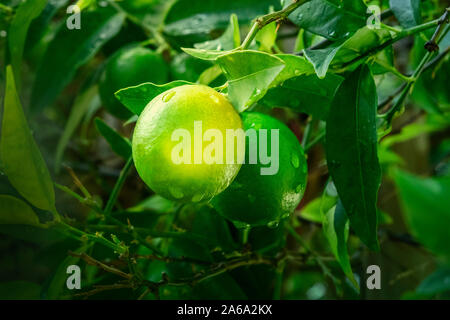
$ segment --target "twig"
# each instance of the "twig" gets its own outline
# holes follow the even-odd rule
[[[131,274],[126,273],[120,270],[113,267],[111,267],[95,259],[84,253],[79,254],[71,251],[69,251],[69,255],[79,258],[83,260],[88,264],[102,269],[107,272],[117,275],[130,281],[133,277],[133,275]]]

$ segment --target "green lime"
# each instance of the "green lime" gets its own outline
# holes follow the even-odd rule
[[[168,68],[165,62],[160,55],[146,48],[137,46],[135,47],[127,47],[114,54],[107,62],[99,83],[99,90],[101,99],[104,106],[110,113],[121,119],[126,119],[132,116],[132,113],[115,98],[114,93],[120,89],[141,84],[145,82],[152,82],[158,84],[162,84],[168,81]]]
[[[304,152],[297,138],[286,125],[270,116],[255,112],[241,113],[244,129],[247,133],[245,162],[231,185],[223,192],[214,198],[211,202],[215,209],[226,218],[241,226],[249,225],[253,226],[266,225],[272,228],[276,228],[281,220],[292,213],[301,200],[306,186],[307,166]],[[255,149],[259,151],[258,161],[253,160],[254,164],[250,163],[249,155],[254,154]],[[256,131],[257,140],[250,141],[249,129]],[[260,155],[267,156],[272,155],[272,161],[268,161]],[[267,153],[261,146],[267,143]],[[278,131],[278,140],[275,138]],[[278,156],[275,155],[278,149]],[[273,170],[268,170],[271,166]]]
[[[198,202],[208,200],[221,192],[230,184],[237,174],[241,165],[235,156],[235,161],[228,161],[226,137],[227,131],[242,130],[242,123],[239,115],[225,97],[211,88],[203,85],[184,85],[169,90],[154,98],[146,107],[138,119],[133,137],[133,157],[138,173],[145,183],[155,192],[167,198],[184,202]],[[239,152],[230,144],[235,155]],[[240,143],[245,144],[243,135]]]

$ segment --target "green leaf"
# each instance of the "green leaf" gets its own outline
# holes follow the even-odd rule
[[[41,288],[38,284],[30,282],[22,281],[12,281],[0,283],[0,300],[40,300],[40,294]]]
[[[284,61],[285,67],[277,77],[272,85],[276,85],[285,81],[292,78],[302,75],[308,75],[314,73],[314,68],[312,64],[303,57],[290,54],[278,54],[274,55]]]
[[[7,195],[0,195],[0,208],[3,208],[0,212],[0,224],[7,225],[29,225],[44,228],[48,227],[44,224],[41,224],[38,217],[35,213],[31,207],[21,200],[17,198]]]
[[[53,183],[47,167],[29,129],[16,89],[13,72],[11,66],[7,66],[7,78],[3,117],[0,146],[0,157],[4,173],[7,175],[10,182],[24,198],[37,208],[54,212],[55,208],[55,199]]]
[[[313,65],[317,75],[320,77],[324,77],[330,66],[337,67],[343,64],[351,61],[361,55],[366,53],[375,47],[383,43],[390,38],[389,32],[383,29],[378,30],[374,30],[364,27],[359,30],[344,42],[340,41],[333,44],[329,47],[321,49],[304,49],[305,56]]]
[[[101,104],[100,99],[98,93],[98,86],[92,86],[76,98],[76,99],[72,108],[63,133],[59,139],[56,151],[55,158],[55,171],[58,172],[61,166],[62,158],[65,150],[68,144],[71,137],[80,123],[83,117],[87,112],[89,108],[93,106],[94,104],[99,106]]]
[[[179,80],[162,85],[158,85],[151,83],[146,83],[136,86],[126,88],[122,89],[115,93],[115,95],[120,102],[132,112],[137,115],[141,115],[140,114],[151,100],[160,94],[172,88],[184,85],[191,84],[190,82]]]
[[[347,244],[349,233],[349,221],[341,202],[339,201],[336,206],[330,209],[326,214],[323,221],[323,231],[333,253],[342,269],[345,274],[355,287],[359,290],[359,286],[354,277],[351,266],[347,248]]]
[[[330,210],[336,205],[337,199],[336,197],[332,197],[328,195],[324,194],[324,195],[316,198],[308,203],[300,212],[301,217],[305,219],[313,222],[322,224],[324,220],[324,213],[326,213]]]
[[[230,52],[231,51],[224,51],[208,49],[200,49],[186,48],[182,48],[183,51],[192,56],[199,59],[203,60],[207,60],[214,61],[219,57]]]
[[[420,285],[417,287],[416,292],[419,294],[429,295],[431,296],[442,293],[450,291],[450,267],[444,266],[439,268],[434,272],[422,281]]]
[[[273,55],[257,51],[237,51],[218,57],[217,62],[222,69],[228,80],[228,95],[230,100],[233,105],[239,112],[243,112],[254,103],[263,97],[281,71],[285,66],[283,60]]]
[[[276,22],[272,22],[261,29],[259,31],[256,35],[254,40],[255,40],[258,45],[258,49],[262,51],[264,51],[270,53],[272,52],[272,48],[275,44],[277,36],[277,24]]]
[[[320,79],[314,74],[310,75],[305,75],[290,79],[286,81],[280,86],[270,89],[260,102],[262,104],[269,107],[284,107],[289,108],[297,112],[302,112],[312,115],[314,118],[323,120],[327,117],[330,104],[337,89],[343,80],[343,78],[333,74],[328,74],[325,78]]]
[[[340,86],[333,100],[327,120],[326,131],[326,155],[329,171],[351,224],[352,228],[362,241],[371,249],[378,250],[376,201],[381,176],[377,153],[376,113],[377,107],[377,94],[374,80],[367,65],[362,65],[349,75]]]
[[[77,69],[91,59],[105,43],[119,32],[125,17],[125,15],[108,6],[109,7],[99,7],[95,10],[87,11],[82,11],[80,18],[82,22],[81,29],[70,30],[64,25],[61,26],[55,37],[49,45],[37,72],[34,86],[32,92],[31,107],[34,112],[39,111],[55,101],[57,96],[72,79],[75,74]]]
[[[389,4],[390,8],[399,22],[403,28],[409,28],[421,24],[420,0],[389,0]]]
[[[304,51],[305,57],[311,62],[314,67],[316,73],[319,78],[324,78],[332,61],[339,50],[342,47],[343,43],[336,43],[331,46],[327,48],[321,49],[314,49],[316,50],[306,49]]]
[[[208,40],[213,33],[217,30],[223,30],[227,27],[229,20],[231,14],[237,14],[240,24],[245,24],[250,22],[258,16],[268,13],[271,6],[276,10],[281,8],[279,0],[242,0],[238,1],[220,0],[178,0],[170,9],[165,17],[163,33],[170,38],[175,40],[180,46],[189,47],[193,44]]]
[[[366,13],[367,9],[362,0],[312,0],[300,6],[289,15],[289,19],[298,26],[310,32],[321,36],[331,40],[336,40],[347,37],[352,33],[366,24]]]
[[[433,117],[429,115],[426,123],[413,123],[405,126],[401,129],[400,133],[393,135],[387,137],[380,142],[382,146],[389,147],[397,143],[403,142],[415,138],[419,136],[427,133],[431,133],[439,131],[444,130],[450,126],[450,120],[440,117]]]
[[[97,129],[106,140],[114,152],[126,160],[130,158],[132,153],[130,141],[122,136],[110,127],[102,120],[96,117],[95,122]]]
[[[239,46],[240,44],[240,37],[238,20],[237,15],[233,14],[230,17],[230,23],[225,31],[219,38],[212,40],[196,44],[193,46],[197,49],[214,50],[218,50],[218,51],[222,50],[227,51],[225,50],[230,50]]]
[[[12,21],[9,30],[9,37],[8,35],[11,62],[14,72],[15,79],[19,84],[20,80],[21,67],[25,43],[29,27],[32,21],[37,18],[44,8],[47,2],[46,0],[26,0],[20,4]]]
[[[450,177],[430,178],[424,179],[414,176],[402,171],[398,171],[395,175],[395,180],[407,220],[409,227],[416,238],[426,247],[434,253],[450,257],[450,249],[448,245],[450,242],[450,235],[447,228],[450,224]]]

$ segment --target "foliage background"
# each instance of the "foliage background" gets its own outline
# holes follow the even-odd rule
[[[182,80],[220,86],[227,80],[202,49],[232,50],[236,44],[236,20],[230,24],[230,15],[236,14],[241,38],[246,40],[255,18],[291,6],[292,1],[258,0],[225,1],[219,0],[170,0],[80,1],[82,29],[76,33],[65,28],[68,0],[36,1],[1,0],[0,5],[0,91],[4,109],[14,105],[15,111],[3,115],[1,144],[0,209],[0,298],[57,299],[61,298],[156,299],[195,298],[374,299],[448,298],[450,293],[448,258],[450,241],[449,126],[448,54],[450,41],[447,24],[437,53],[417,79],[411,80],[427,52],[424,46],[438,26],[436,22],[446,11],[446,1],[356,1],[312,0],[286,19],[278,20],[259,31],[247,48],[271,53],[295,53],[297,57],[306,56],[301,62],[304,72],[248,100],[253,110],[269,113],[286,123],[307,147],[309,176],[306,194],[296,211],[276,228],[261,227],[250,230],[248,245],[241,245],[239,230],[206,205],[178,205],[153,194],[142,182],[132,167],[113,207],[108,206],[127,161],[128,139],[132,135],[134,117],[125,124],[102,109],[96,86],[105,61],[123,45],[138,42],[161,53],[170,68],[171,81]],[[377,201],[380,251],[369,250],[355,233],[352,220],[347,242],[348,220],[338,226],[337,190],[330,181],[326,159],[331,147],[324,148],[323,137],[327,112],[336,88],[336,79],[347,79],[356,66],[355,58],[371,68],[381,109],[402,112],[388,127],[379,126],[378,156],[382,175]],[[81,264],[83,272],[83,289],[75,296],[64,288],[66,276],[65,269],[68,264]],[[365,27],[368,16],[365,9],[368,4],[378,5],[382,12],[382,28],[375,36]],[[378,264],[382,272],[382,290],[366,290],[366,266]],[[350,115],[334,112],[337,134],[346,127],[336,119],[348,119]],[[405,35],[379,50],[387,35]],[[113,221],[102,222],[105,208],[112,211]],[[196,59],[183,52],[181,48],[197,48],[190,54],[209,59]],[[336,141],[336,153],[345,152],[349,146]],[[361,286],[358,293],[351,281],[352,273]],[[356,197],[350,190],[346,195],[338,190],[341,199]],[[240,63],[257,65],[248,55]],[[61,216],[63,224],[44,224]],[[93,266],[90,256],[106,265]],[[18,175],[6,174],[13,165]],[[349,109],[353,106],[351,95],[347,95]],[[178,286],[166,285],[176,281],[185,283]]]

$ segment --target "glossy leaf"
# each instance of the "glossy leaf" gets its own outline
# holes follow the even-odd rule
[[[3,169],[9,180],[19,193],[34,206],[44,210],[54,211],[55,199],[53,183],[47,167],[36,143],[34,140],[29,128],[16,90],[12,68],[8,65],[7,70],[7,78],[0,146],[0,157]]]
[[[151,100],[160,94],[170,89],[175,87],[184,85],[191,84],[190,82],[179,80],[162,85],[158,85],[151,83],[145,83],[140,85],[122,89],[115,93],[116,96],[119,101],[132,112],[137,115],[141,115],[140,114]]]
[[[230,52],[231,51],[224,51],[212,49],[202,49],[186,48],[182,48],[183,51],[192,56],[199,59],[204,60],[209,60],[214,61],[219,57]]]
[[[423,179],[399,170],[395,175],[395,181],[397,186],[401,201],[410,229],[415,236],[423,245],[434,253],[443,255],[450,259],[450,249],[448,245],[450,242],[450,235],[447,228],[450,224],[450,177],[431,178]]]
[[[355,288],[359,288],[358,284],[355,279],[352,270],[349,256],[347,248],[347,244],[349,233],[349,221],[341,202],[338,201],[337,205],[326,212],[323,222],[323,231],[326,238],[327,239],[333,254],[336,258],[343,271],[355,287]]]
[[[261,52],[248,50],[250,51],[239,51],[218,57],[217,62],[222,69],[228,80],[228,95],[230,100],[233,105],[239,112],[243,112],[254,103],[263,97],[281,71],[284,69],[285,65],[282,59],[272,55]]]
[[[281,85],[277,87],[271,88],[260,102],[262,104],[269,107],[284,107],[289,108],[297,112],[301,112],[309,114],[318,119],[325,120],[327,116],[331,102],[335,93],[343,78],[333,74],[328,74],[325,78],[320,79],[314,74],[310,75],[305,75],[290,79],[286,81]]]
[[[400,23],[402,27],[407,28],[413,27],[421,23],[420,4],[421,0],[389,0],[389,5],[395,16]]]
[[[377,155],[377,143],[376,120],[377,96],[375,84],[369,69],[366,65],[362,65],[349,75],[340,86],[332,102],[330,112],[327,119],[326,132],[326,158],[330,174],[333,180],[352,227],[355,232],[368,247],[374,250],[378,250],[377,229],[377,215],[376,206],[377,194],[380,183],[380,168]]]
[[[303,57],[289,54],[277,54],[276,57],[280,58],[285,63],[285,67],[280,73],[277,77],[272,85],[277,85],[289,79],[302,75],[308,75],[314,73],[314,68],[312,64]]]
[[[336,197],[332,197],[327,195],[323,195],[309,202],[300,212],[300,216],[305,219],[313,222],[322,224],[324,220],[324,214],[330,210],[335,207],[337,201]]]
[[[12,21],[10,26],[8,39],[12,66],[14,71],[14,75],[18,84],[20,77],[22,60],[24,51],[25,43],[29,27],[32,21],[37,18],[44,8],[47,2],[46,0],[26,0],[20,4]]]
[[[329,47],[321,49],[304,49],[305,56],[313,65],[317,75],[320,77],[324,77],[330,66],[336,66],[338,67],[343,64],[350,62],[357,57],[365,53],[388,40],[390,36],[389,32],[383,29],[377,30],[373,30],[366,27],[360,29],[348,39],[344,41],[340,41],[335,43]]]
[[[106,140],[114,152],[126,160],[130,158],[132,152],[131,149],[131,144],[129,140],[123,137],[113,129],[106,124],[102,119],[96,118],[95,120],[96,128]]]
[[[48,227],[44,224],[41,224],[38,217],[30,206],[23,201],[17,198],[7,195],[0,195],[0,208],[2,208],[0,212],[0,224],[9,225],[28,225],[45,228]]]
[[[238,19],[236,15],[232,14],[230,18],[230,23],[227,28],[224,32],[219,38],[212,40],[196,44],[193,46],[197,49],[214,50],[230,50],[239,46],[240,44],[240,37]]]
[[[37,73],[32,93],[31,106],[32,110],[36,112],[41,110],[53,102],[59,94],[72,79],[77,69],[93,57],[103,44],[117,34],[121,27],[125,17],[124,14],[118,13],[115,9],[108,7],[101,7],[92,11],[83,11],[80,18],[82,22],[81,29],[70,30],[64,25],[61,26],[55,37],[48,47]]]
[[[202,42],[209,39],[212,31],[219,30],[224,30],[228,24],[230,15],[234,13],[237,15],[241,24],[245,24],[251,22],[254,18],[267,13],[271,6],[276,10],[280,9],[280,4],[279,0],[242,0],[238,1],[218,0],[177,0],[168,12],[164,20],[164,33],[182,46],[190,47],[194,43]]]
[[[98,93],[98,86],[94,86],[85,91],[81,95],[77,97],[71,110],[69,117],[65,126],[64,131],[59,140],[58,143],[55,156],[55,171],[58,172],[61,166],[62,158],[65,150],[68,144],[70,139],[81,121],[84,115],[87,113],[88,109],[94,105],[101,105],[100,99]]]
[[[289,19],[298,26],[310,32],[321,36],[331,40],[336,40],[347,37],[352,33],[366,24],[366,13],[367,9],[362,0],[313,0],[305,3],[295,10],[289,15]]]

